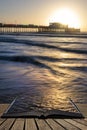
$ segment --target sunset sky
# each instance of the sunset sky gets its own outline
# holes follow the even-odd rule
[[[70,14],[73,19],[77,19],[79,22],[76,23],[79,24],[80,24],[81,31],[87,31],[87,0],[55,0],[0,0],[0,22],[8,23],[25,24],[33,24],[44,25],[48,25],[50,21],[51,23],[54,16],[57,17],[54,19],[58,20],[60,19],[59,14],[57,16],[57,14],[61,9],[65,9],[72,10],[73,13],[74,11],[75,17],[72,17],[74,15]],[[71,23],[70,19],[69,21],[68,19],[68,23]],[[54,22],[58,22],[56,21],[54,20]],[[75,20],[74,23],[75,25]],[[68,14],[67,16],[69,16]]]

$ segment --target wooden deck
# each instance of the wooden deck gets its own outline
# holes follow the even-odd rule
[[[0,130],[87,130],[87,115],[86,118],[82,119],[46,119],[30,118],[0,118]],[[1,116],[4,111],[4,109],[5,111],[8,105],[0,105],[0,111],[1,109],[0,113],[1,111],[0,116]]]
[[[10,118],[4,119],[0,118],[0,130],[87,130],[87,118],[85,119],[40,119],[34,118],[36,119],[32,118],[33,119],[25,118]]]

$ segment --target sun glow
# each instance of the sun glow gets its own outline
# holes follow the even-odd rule
[[[77,13],[75,13],[69,9],[65,8],[63,9],[59,9],[61,10],[57,11],[54,13],[53,14],[49,20],[51,21],[49,22],[57,22],[68,25],[69,27],[80,28],[80,23],[78,18],[76,14]]]

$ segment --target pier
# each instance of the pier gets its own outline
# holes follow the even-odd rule
[[[43,26],[39,25],[41,26],[37,25],[29,24],[29,25],[15,24],[6,24],[0,23],[0,33],[8,33],[17,32],[15,33],[19,32],[17,33],[24,32],[41,32],[39,33],[44,32],[48,32],[46,33],[55,32],[55,33],[60,32],[66,33],[69,32],[67,33],[76,32],[80,32],[80,29],[70,28],[69,29],[68,25],[64,25],[60,23],[49,23],[49,26]]]
[[[33,25],[34,26],[28,25],[23,25],[9,24],[0,24],[0,31],[1,33],[5,33],[18,32],[38,32],[38,27]]]

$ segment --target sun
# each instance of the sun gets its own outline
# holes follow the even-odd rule
[[[49,20],[51,22],[57,22],[68,25],[68,27],[80,28],[80,24],[79,19],[74,11],[71,10],[67,8],[63,8],[63,9],[58,10],[54,13],[52,15]]]

